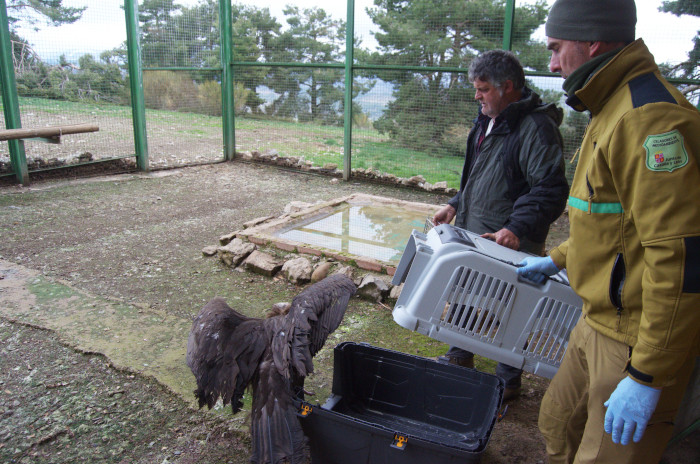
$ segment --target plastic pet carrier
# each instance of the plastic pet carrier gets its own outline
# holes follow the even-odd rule
[[[489,440],[501,402],[504,386],[503,380],[493,375],[416,356],[409,355],[364,344],[345,342],[335,347],[332,394],[323,406],[302,405],[302,426],[309,440],[313,464],[410,464],[477,463]]]
[[[556,373],[567,347],[570,333],[580,317],[582,302],[569,285],[565,273],[561,272],[540,285],[519,278],[516,271],[517,265],[529,254],[509,249],[465,230],[444,223],[425,233],[414,231],[410,237],[392,281],[394,285],[405,284],[393,310],[393,318],[399,325],[438,340],[527,371],[550,378]]]

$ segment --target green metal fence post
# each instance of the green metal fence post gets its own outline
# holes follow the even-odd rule
[[[505,19],[504,26],[503,49],[511,51],[512,47],[513,23],[514,19],[515,7],[515,0],[507,0],[506,2]]]
[[[6,129],[16,129],[21,128],[21,122],[18,97],[12,56],[12,50],[7,13],[6,0],[0,0],[0,73],[2,89],[2,95]],[[11,163],[18,182],[22,184],[28,184],[29,178],[23,140],[8,140]]]
[[[353,86],[354,45],[354,0],[347,0],[346,44],[345,65],[345,87],[344,110],[344,155],[343,178],[346,181],[350,179],[351,173],[352,122],[353,116],[352,106]]]
[[[229,161],[234,159],[235,151],[235,126],[234,93],[232,59],[232,31],[231,0],[220,0],[219,7],[220,40],[221,42],[220,47],[222,70],[221,86],[222,104],[222,113],[224,156],[225,160]]]
[[[145,106],[143,84],[140,42],[138,20],[138,0],[125,0],[124,6],[126,19],[127,35],[127,50],[132,112],[134,135],[134,140],[138,170],[149,171],[149,161],[146,128]]]

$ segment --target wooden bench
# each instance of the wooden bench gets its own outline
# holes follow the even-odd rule
[[[77,124],[75,125],[51,126],[34,129],[29,129],[25,128],[0,130],[0,141],[4,141],[20,139],[39,139],[51,143],[60,143],[61,136],[71,134],[91,132],[95,132],[99,130],[98,125],[86,124]]]

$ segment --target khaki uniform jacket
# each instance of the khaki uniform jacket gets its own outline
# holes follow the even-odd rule
[[[571,285],[583,300],[583,314],[592,329],[632,347],[627,371],[638,382],[657,387],[673,383],[675,373],[689,355],[698,352],[700,325],[700,113],[674,87],[661,77],[652,56],[641,39],[625,47],[574,94],[592,115],[581,145],[579,159],[569,198],[570,238],[550,253],[556,265],[567,268]]]

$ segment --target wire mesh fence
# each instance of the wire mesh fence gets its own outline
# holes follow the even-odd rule
[[[217,161],[222,159],[221,76],[219,17],[218,1],[186,2],[182,5],[171,0],[139,1],[140,42],[142,51],[143,81],[150,167],[156,168]]]
[[[88,9],[64,9],[58,19],[50,20],[32,8],[22,7],[27,2],[7,1],[11,29],[11,52],[15,73],[22,127],[34,129],[49,126],[62,126],[76,124],[95,124],[100,131],[63,136],[57,145],[27,138],[24,142],[29,171],[36,171],[80,163],[131,156],[133,152],[133,127],[129,105],[128,78],[119,65],[123,60],[115,50],[93,50],[89,45],[95,34],[106,32],[88,28],[79,30],[83,37],[77,42],[72,35],[70,16],[76,15],[91,23],[112,22],[116,27],[109,30],[114,44],[124,40],[126,32],[124,15],[117,5],[96,2]],[[10,172],[8,144],[0,144],[0,174]],[[46,21],[65,25],[63,33],[57,32],[61,27],[49,25]],[[122,14],[115,17],[115,9]]]
[[[149,168],[160,168],[224,159],[222,87],[224,83],[221,38],[231,36],[235,149],[239,152],[256,152],[295,158],[299,164],[344,168],[348,154],[351,168],[405,178],[420,175],[429,183],[446,182],[449,187],[458,187],[466,138],[478,109],[466,71],[471,60],[485,50],[510,46],[526,68],[529,86],[547,100],[562,103],[561,77],[548,75],[548,60],[543,27],[551,1],[457,0],[449,2],[435,1],[356,0],[342,3],[321,6],[311,0],[232,3],[230,20],[221,21],[219,0],[142,0],[137,2]],[[12,53],[23,127],[86,123],[98,124],[99,132],[66,137],[58,145],[26,140],[25,145],[30,171],[52,166],[135,155],[123,1],[66,0],[53,7],[61,20],[47,20],[44,14],[17,0],[6,0],[13,46]],[[692,12],[680,16],[659,10],[662,0],[638,0],[638,35],[644,38],[669,76],[686,79],[677,82],[697,104],[698,70],[697,40],[700,18]],[[567,110],[561,129],[566,145],[565,156],[572,158],[588,118]],[[0,145],[0,169],[11,173],[7,144]],[[354,30],[351,65],[346,63],[347,33]],[[352,79],[352,100],[346,100],[347,80]],[[509,18],[509,5],[514,3],[514,15]]]
[[[218,161],[222,159],[222,140],[221,95],[220,84],[205,75],[209,72],[155,70],[151,71],[146,69],[143,74],[144,96],[146,111],[146,125],[150,167],[154,169]]]

